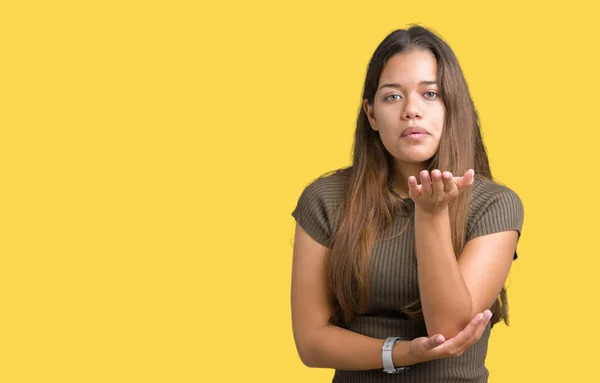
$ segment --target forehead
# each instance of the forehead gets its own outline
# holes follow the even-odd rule
[[[384,83],[391,82],[400,84],[406,86],[414,86],[423,81],[433,81],[437,80],[437,62],[434,55],[429,50],[410,50],[392,56],[386,63],[382,71],[380,78],[380,83]]]

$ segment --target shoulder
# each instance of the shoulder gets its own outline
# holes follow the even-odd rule
[[[344,198],[349,180],[350,168],[343,168],[325,174],[321,176],[307,185],[302,194],[305,195],[322,200],[332,202],[338,202]]]
[[[506,208],[522,208],[522,202],[520,197],[514,190],[509,187],[485,178],[477,178],[473,184],[470,199],[470,207],[473,214],[491,204],[504,203]]]
[[[517,230],[520,236],[523,223],[524,215],[524,209],[522,201],[519,195],[512,189],[506,186],[488,179],[477,178],[471,190],[469,201],[469,209],[467,225],[468,237],[470,239],[474,237],[500,231],[509,230]]]
[[[323,175],[310,183],[302,192],[292,215],[301,226],[316,240],[325,246],[329,246],[332,236],[334,232],[340,206],[345,197],[351,168],[343,168]]]

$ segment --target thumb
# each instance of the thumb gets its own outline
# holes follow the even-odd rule
[[[473,169],[468,169],[465,173],[463,177],[454,177],[454,180],[459,190],[461,189],[465,189],[469,187],[473,184],[474,180],[474,175],[475,173]]]
[[[427,347],[428,351],[440,345],[445,342],[445,338],[442,334],[438,334],[428,338]]]

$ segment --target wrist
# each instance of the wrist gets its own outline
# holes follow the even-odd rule
[[[422,218],[431,219],[441,218],[449,216],[449,206],[447,205],[439,206],[431,208],[425,208],[415,204],[415,216],[418,216]]]
[[[392,352],[392,358],[395,366],[408,366],[416,364],[421,362],[413,353],[410,346],[411,342],[409,341],[402,341],[397,343]]]

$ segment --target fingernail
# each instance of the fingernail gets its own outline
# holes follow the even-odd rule
[[[423,179],[428,179],[429,175],[427,172],[425,173],[423,173],[422,176]]]
[[[492,315],[491,311],[487,310],[485,314],[486,319],[490,319],[492,316]]]

